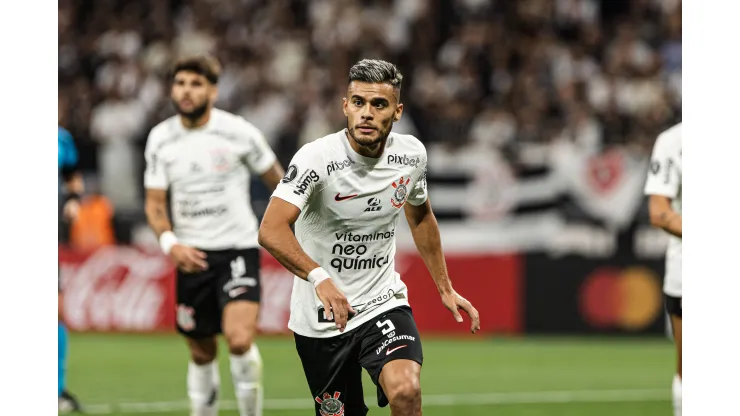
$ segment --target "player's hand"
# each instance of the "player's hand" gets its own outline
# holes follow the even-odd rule
[[[64,204],[63,209],[63,217],[69,221],[73,221],[76,219],[80,209],[80,204],[79,200],[75,199],[70,199]]]
[[[186,273],[193,273],[205,270],[209,267],[205,260],[207,255],[203,252],[191,247],[179,244],[176,244],[171,247],[170,256],[180,270]]]
[[[459,311],[460,308],[467,313],[471,319],[471,332],[474,333],[480,329],[480,320],[478,311],[473,306],[470,302],[458,294],[454,290],[449,293],[442,295],[442,303],[452,312],[455,320],[460,323],[464,321]]]
[[[339,331],[343,332],[348,321],[349,313],[355,314],[356,312],[349,303],[346,297],[337,287],[333,282],[331,278],[327,278],[316,286],[316,293],[324,307],[324,315],[325,319],[330,320],[333,318]]]

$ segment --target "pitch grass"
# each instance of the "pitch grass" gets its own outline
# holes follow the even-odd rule
[[[625,416],[652,416],[671,414],[670,387],[674,365],[673,349],[669,341],[661,339],[545,338],[457,340],[423,337],[425,361],[422,374],[423,395],[429,398],[424,407],[424,416],[516,416]],[[103,414],[130,416],[147,414],[161,416],[188,415],[185,382],[188,356],[184,343],[177,335],[135,335],[71,334],[68,386],[92,411]],[[291,337],[261,337],[258,342],[265,365],[265,395],[267,402],[266,416],[287,416],[312,415],[312,402]],[[221,343],[220,365],[224,406],[219,415],[235,415],[227,352]],[[375,401],[375,388],[365,374],[365,400],[372,416],[390,415],[388,408],[379,409]]]

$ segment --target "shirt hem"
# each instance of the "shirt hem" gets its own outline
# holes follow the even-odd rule
[[[289,321],[288,328],[295,333],[302,336],[312,338],[331,338],[352,332],[371,320],[388,311],[395,308],[405,306],[410,306],[408,302],[395,299],[394,300],[387,302],[376,309],[366,314],[361,314],[360,317],[350,320],[347,327],[344,332],[340,332],[336,329],[318,332],[310,329],[308,330],[298,329],[295,324],[294,324]]]

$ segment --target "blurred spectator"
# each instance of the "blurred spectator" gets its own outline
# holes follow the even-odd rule
[[[99,175],[103,192],[119,210],[141,209],[141,152],[149,128],[171,113],[166,74],[169,63],[182,54],[211,53],[221,59],[224,69],[217,106],[244,116],[262,130],[282,161],[288,161],[299,146],[345,126],[341,108],[348,68],[361,57],[382,58],[398,63],[405,76],[402,94],[404,115],[393,131],[418,135],[431,150],[430,181],[450,174],[449,167],[475,156],[476,163],[461,163],[473,183],[486,183],[480,175],[491,175],[486,163],[506,178],[496,187],[515,186],[519,176],[535,163],[550,163],[551,146],[568,141],[589,157],[618,145],[648,153],[650,137],[681,118],[681,0],[606,1],[592,0],[456,0],[449,2],[422,0],[313,0],[159,0],[123,1],[66,0],[59,3],[59,63],[60,93],[67,102],[66,123],[80,143],[83,166]]]
[[[113,206],[107,198],[100,193],[98,184],[93,181],[88,181],[86,187],[90,192],[82,199],[79,214],[71,226],[69,243],[71,247],[81,250],[89,250],[108,245],[112,245],[116,243],[114,228],[113,224],[114,210]]]

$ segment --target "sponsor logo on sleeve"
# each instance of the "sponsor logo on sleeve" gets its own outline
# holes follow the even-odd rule
[[[293,181],[296,177],[298,172],[298,168],[295,164],[291,164],[288,168],[282,180],[280,181],[283,183],[289,183]]]
[[[158,155],[155,153],[151,155],[151,163],[148,165],[150,173],[151,174],[153,175],[157,173]]]
[[[302,175],[299,179],[296,188],[293,192],[297,195],[304,195],[312,183],[318,182],[320,178],[317,172],[314,169],[310,169]]]

